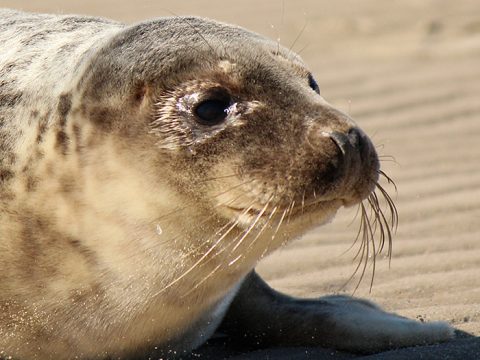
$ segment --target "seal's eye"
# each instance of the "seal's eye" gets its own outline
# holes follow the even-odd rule
[[[230,101],[223,99],[209,99],[199,103],[194,109],[193,112],[195,114],[197,122],[198,122],[204,125],[216,125],[224,121],[228,114],[228,110],[230,106]]]
[[[309,74],[308,77],[309,86],[318,94],[320,94],[320,90],[318,85],[314,78],[313,78],[312,74]]]

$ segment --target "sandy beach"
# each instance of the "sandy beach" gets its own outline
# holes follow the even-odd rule
[[[457,340],[444,344],[400,350],[363,357],[369,359],[480,359],[480,272],[480,3],[474,0],[450,1],[331,1],[322,0],[280,1],[197,1],[193,2],[153,1],[47,1],[1,0],[0,6],[40,12],[73,13],[103,16],[131,23],[154,17],[190,14],[204,16],[240,25],[275,39],[299,53],[315,74],[325,99],[352,116],[372,138],[382,159],[382,169],[395,181],[398,191],[384,180],[383,184],[395,200],[400,221],[393,243],[393,254],[390,262],[385,252],[376,259],[375,277],[371,288],[371,261],[354,295],[373,300],[388,310],[421,321],[446,320],[460,331]],[[310,233],[263,260],[257,269],[275,288],[290,294],[305,297],[315,297],[335,293],[353,294],[359,280],[359,273],[347,283],[358,263],[354,259],[359,243],[348,251],[357,233],[359,219],[354,220],[357,208],[341,210],[333,222]],[[214,341],[191,358],[222,359],[232,355],[234,359],[347,359],[353,355],[318,349],[263,349],[241,353],[227,349],[221,341]]]

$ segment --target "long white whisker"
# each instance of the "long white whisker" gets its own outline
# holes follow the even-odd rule
[[[287,209],[286,208],[283,212],[278,224],[277,225],[277,226],[271,238],[271,241],[273,241],[283,221],[287,211]]]
[[[258,239],[269,224],[276,210],[276,207],[275,207],[268,218],[267,219],[265,223],[259,231],[255,237],[251,242],[247,249],[247,250],[253,247],[253,246]],[[263,256],[263,252],[262,254],[261,258]]]
[[[251,179],[246,181],[245,181],[235,185],[223,191],[212,196],[212,200],[231,191],[237,188],[252,182],[253,180]],[[170,212],[160,216],[160,217],[156,218],[154,222],[157,222],[165,218],[185,210],[189,208],[189,206],[184,206],[175,209]],[[192,202],[194,201],[196,200],[192,200]],[[240,197],[242,196],[241,194]]]
[[[291,215],[293,211],[293,209],[295,205],[295,200],[292,200],[291,204],[288,211],[287,222],[288,224],[290,221]]]
[[[172,281],[161,289],[161,290],[154,294],[155,297],[164,291],[169,288],[182,279],[191,272],[208,256],[225,237],[229,234],[231,230],[235,228],[239,221],[238,217],[236,220],[226,232],[202,255],[193,265],[174,280]]]
[[[170,243],[175,241],[183,235],[180,234],[171,238],[165,237],[165,240],[156,242],[148,247],[139,247],[138,251],[130,254],[125,258],[130,258],[138,255],[148,251],[151,251],[160,246],[166,243]],[[234,198],[224,202],[219,203],[213,206],[213,209],[217,208],[221,206],[230,204],[245,195],[241,194]],[[209,222],[213,218],[218,215],[214,213],[204,219],[200,222],[199,227]],[[228,190],[216,195],[218,196],[232,190],[241,185],[248,183],[249,182],[245,182],[231,188]],[[182,210],[184,210],[189,207],[186,207],[173,212],[166,215],[165,216],[171,215],[175,212]],[[152,227],[154,223],[156,228],[158,224],[156,221],[152,223]],[[227,225],[228,227],[228,222]]]
[[[220,263],[208,274],[201,280],[195,284],[195,286],[180,297],[183,298],[185,297],[194,291],[199,287],[207,280],[215,274],[224,264],[222,263]]]
[[[270,201],[266,201],[268,202],[266,204],[258,214],[252,223],[247,229],[244,234],[237,242],[233,249],[230,251],[233,252],[240,246],[243,241],[248,235],[255,226],[263,214],[266,210],[268,206]]]
[[[275,206],[270,215],[266,223],[262,229],[261,230],[262,233],[265,227],[266,228],[267,225],[269,225],[271,220],[279,207]],[[272,237],[265,248],[260,257],[261,258],[263,258],[268,251],[269,251],[271,242],[273,241],[273,237]],[[260,234],[254,240],[252,243],[253,246],[253,244],[259,236]]]

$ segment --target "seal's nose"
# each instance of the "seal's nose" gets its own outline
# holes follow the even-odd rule
[[[377,158],[375,150],[373,145],[367,136],[363,132],[362,130],[356,127],[353,127],[345,132],[333,131],[328,133],[328,137],[332,140],[340,151],[338,167],[337,171],[338,171],[348,178],[353,176],[360,177],[371,171],[375,174],[378,169]]]
[[[332,191],[337,198],[344,200],[344,204],[352,204],[357,203],[367,197],[374,188],[378,177],[379,164],[374,145],[362,130],[354,126],[339,126],[334,130],[316,129],[308,139],[318,160],[316,166],[312,167],[312,180],[317,194]]]
[[[341,151],[343,155],[348,157],[352,155],[351,153],[354,152],[360,154],[362,158],[365,154],[365,152],[369,152],[370,142],[364,133],[359,129],[354,127],[354,128],[349,129],[347,133],[344,133],[335,131],[328,134],[328,135],[335,143]]]

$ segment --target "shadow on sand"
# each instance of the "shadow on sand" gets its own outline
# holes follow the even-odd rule
[[[240,345],[234,343],[226,337],[219,336],[214,338],[191,355],[181,358],[184,360],[191,360],[195,359],[204,360],[221,360],[225,359],[234,360],[305,360],[307,359],[324,360],[328,359],[333,360],[354,359],[371,360],[408,360],[417,359],[428,360],[432,359],[451,360],[469,360],[480,359],[480,337],[475,337],[465,332],[457,330],[455,339],[445,343],[435,345],[411,347],[388,351],[371,355],[357,355],[328,349],[307,347],[287,348],[248,349],[244,344]]]

